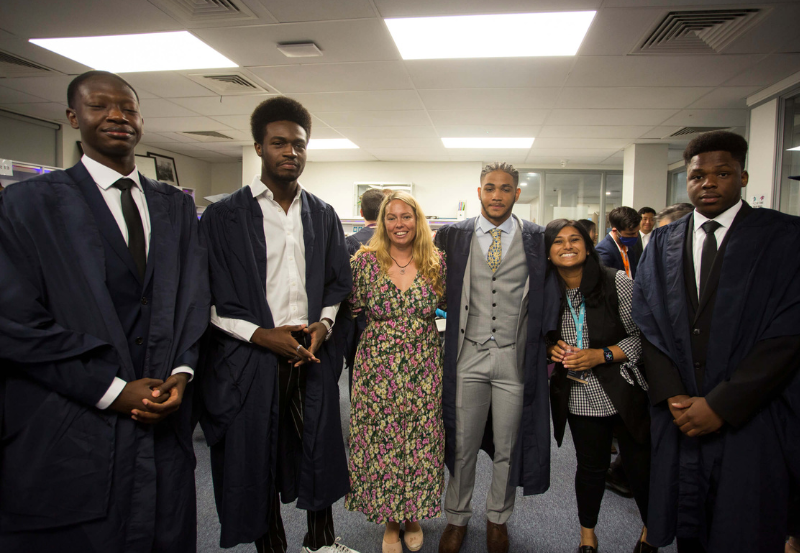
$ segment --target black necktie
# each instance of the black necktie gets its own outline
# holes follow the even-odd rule
[[[708,220],[700,226],[706,232],[706,237],[702,247],[700,271],[700,288],[697,296],[701,299],[706,288],[718,247],[715,235],[715,231],[723,225],[713,220]]]
[[[128,248],[133,258],[139,273],[140,279],[144,280],[145,269],[146,265],[146,249],[144,229],[141,216],[137,206],[132,196],[131,189],[135,184],[131,179],[125,178],[121,178],[112,185],[121,191],[121,205],[124,218],[128,232]]]

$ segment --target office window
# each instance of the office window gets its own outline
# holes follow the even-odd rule
[[[779,187],[780,201],[779,208],[782,212],[800,217],[800,92],[784,100],[783,140],[781,147],[781,165]],[[752,198],[747,198],[749,202]]]
[[[535,223],[539,223],[540,219],[539,215],[540,203],[540,190],[542,183],[543,174],[541,172],[527,171],[522,170],[519,175],[520,179],[519,183],[521,190],[520,196],[514,208],[514,212],[518,217],[529,220]]]
[[[685,167],[680,169],[670,172],[669,177],[667,205],[673,205],[679,203],[691,203],[686,189],[687,185],[686,179],[687,173]]]

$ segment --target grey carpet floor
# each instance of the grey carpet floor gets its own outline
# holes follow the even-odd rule
[[[540,553],[574,553],[579,543],[579,526],[574,490],[575,454],[568,428],[561,449],[552,442],[550,490],[542,495],[525,497],[518,491],[515,511],[508,523],[511,552]],[[600,553],[631,553],[641,530],[641,523],[634,500],[621,497],[608,490],[603,498],[597,531]],[[253,553],[255,549],[252,543],[225,550],[219,547],[219,523],[214,502],[208,449],[198,428],[194,441],[197,458],[196,478],[198,513],[198,552],[205,553],[228,551]],[[367,522],[363,514],[346,511],[341,500],[333,506],[336,534],[342,538],[342,542],[361,553],[380,553],[383,527]],[[465,553],[485,553],[485,502],[491,476],[491,461],[484,452],[479,454],[473,503],[474,514],[461,551]],[[285,505],[282,512],[290,553],[299,553],[306,528],[306,514],[290,505]],[[446,525],[445,517],[421,522],[425,537],[422,553],[436,553],[438,541]],[[347,440],[349,413],[349,400],[346,370],[340,381],[342,426]],[[676,553],[673,545],[659,550],[665,553]]]

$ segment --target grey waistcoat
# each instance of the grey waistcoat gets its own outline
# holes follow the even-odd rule
[[[520,309],[525,286],[528,276],[528,268],[521,235],[521,229],[517,228],[509,248],[503,257],[497,271],[493,273],[477,240],[477,235],[473,233],[470,258],[470,296],[465,338],[471,341],[481,344],[493,339],[500,348],[516,343]]]

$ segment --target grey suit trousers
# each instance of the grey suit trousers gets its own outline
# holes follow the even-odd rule
[[[495,452],[491,485],[487,498],[487,519],[496,524],[505,523],[513,512],[516,489],[509,485],[510,461],[517,437],[521,419],[523,404],[524,381],[517,365],[516,344],[499,349],[493,340],[481,345],[464,339],[457,365],[456,432],[456,443],[454,473],[450,478],[444,503],[448,523],[463,526],[467,524],[472,514],[471,501],[474,487],[477,456],[482,440],[488,414],[491,408]]]

